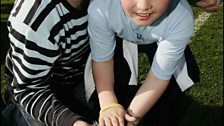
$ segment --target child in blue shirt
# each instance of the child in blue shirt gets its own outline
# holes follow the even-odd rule
[[[88,9],[88,19],[89,23],[88,30],[90,37],[91,52],[93,60],[92,64],[94,77],[101,110],[100,113],[99,122],[100,126],[107,125],[117,125],[122,126],[126,120],[129,126],[136,125],[156,103],[167,89],[168,85],[173,85],[168,83],[173,81],[171,80],[172,75],[176,74],[176,79],[181,90],[185,90],[194,84],[194,79],[192,79],[186,74],[185,79],[180,79],[179,75],[188,72],[184,53],[194,29],[194,20],[191,8],[186,0],[131,0],[133,1],[125,0],[92,0]],[[114,90],[114,60],[113,60],[116,44],[116,37],[122,38],[126,41],[139,45],[139,50],[141,50],[140,46],[149,52],[154,48],[150,45],[156,45],[155,54],[152,59],[152,65],[144,82],[134,97],[126,110],[117,102],[119,102]],[[124,66],[120,65],[121,69]]]

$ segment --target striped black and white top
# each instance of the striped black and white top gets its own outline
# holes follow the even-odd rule
[[[11,85],[13,88],[13,92],[15,96],[15,100],[24,108],[26,112],[46,125],[69,126],[78,118],[79,114],[74,113],[59,100],[57,98],[51,87],[55,85],[56,82],[65,85],[76,85],[82,76],[83,77],[85,64],[90,51],[89,48],[87,28],[87,12],[82,12],[73,8],[71,5],[64,0],[17,0],[15,3],[8,20],[8,26],[10,42],[10,50],[6,58],[6,67],[12,72],[12,81]]]

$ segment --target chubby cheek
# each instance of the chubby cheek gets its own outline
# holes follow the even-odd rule
[[[132,8],[133,7],[132,2],[131,2],[127,0],[120,0],[121,4],[122,7],[125,12],[128,16],[131,16]]]
[[[169,0],[155,0],[155,1],[154,5],[155,4],[157,8],[157,12],[158,11],[162,13],[166,10],[169,4]]]

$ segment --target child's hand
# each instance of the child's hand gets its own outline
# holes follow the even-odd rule
[[[139,124],[140,119],[136,117],[130,115],[126,113],[125,117],[126,123],[127,121],[127,126],[137,126],[138,122]]]
[[[100,113],[99,122],[99,126],[125,126],[124,122],[125,110],[123,108],[119,107],[112,107],[114,108],[110,108],[106,110],[104,110],[104,111]]]

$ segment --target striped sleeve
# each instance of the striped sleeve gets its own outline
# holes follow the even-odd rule
[[[62,56],[62,54],[68,55],[62,60],[73,58],[74,60],[81,56],[87,49],[87,45],[85,44],[88,40],[88,36],[86,30],[87,20],[85,17],[86,15],[79,17],[73,14],[65,7],[63,3],[57,0],[17,0],[15,3],[10,15],[8,22],[8,26],[11,50],[8,56],[7,54],[6,66],[13,74],[13,79],[11,84],[15,96],[15,100],[24,108],[26,112],[46,125],[53,126],[72,126],[72,125],[76,119],[81,118],[77,113],[74,113],[60,102],[52,91],[49,80],[53,75],[52,67]],[[74,45],[68,44],[74,41]],[[66,49],[69,45],[70,49]],[[71,68],[70,66],[63,68]],[[9,66],[8,64],[13,64]]]

